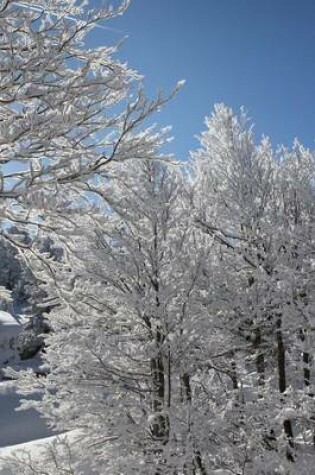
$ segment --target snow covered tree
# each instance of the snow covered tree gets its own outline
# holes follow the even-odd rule
[[[0,79],[1,98],[0,103],[0,185],[2,234],[11,241],[16,241],[4,231],[9,223],[24,226],[33,225],[33,234],[41,226],[50,232],[48,216],[61,216],[65,209],[73,211],[79,201],[82,206],[90,192],[89,185],[97,180],[104,180],[110,162],[145,156],[149,158],[151,143],[150,132],[145,130],[139,131],[140,124],[166,100],[160,96],[151,102],[146,99],[139,83],[139,75],[125,65],[112,57],[118,48],[112,46],[88,47],[88,36],[95,27],[107,28],[100,23],[123,13],[129,2],[123,0],[116,9],[110,7],[93,11],[89,11],[85,2],[58,0],[54,1],[30,0],[23,2],[3,0],[0,7],[0,44],[1,56]]]
[[[298,446],[302,438],[305,450],[311,440],[313,401],[309,395],[311,383],[311,357],[304,345],[309,349],[313,315],[310,307],[312,299],[312,236],[314,209],[314,154],[296,143],[292,152],[281,149],[275,154],[266,138],[259,146],[255,145],[251,129],[243,112],[236,117],[228,107],[218,105],[213,115],[206,120],[207,129],[200,137],[201,147],[193,156],[194,196],[196,223],[206,234],[212,237],[220,264],[215,293],[216,306],[211,303],[209,311],[217,307],[217,317],[213,321],[213,330],[218,329],[226,349],[218,348],[224,356],[220,363],[227,366],[234,380],[232,392],[227,392],[227,400],[221,405],[226,408],[231,404],[234,409],[234,427],[231,431],[230,444],[231,467],[243,467],[246,473],[298,473],[294,463],[299,456]],[[303,346],[304,381],[307,395],[301,394],[302,371],[297,375],[296,362],[301,352]],[[226,424],[232,422],[231,414],[228,410]],[[216,349],[220,339],[211,342]],[[238,455],[243,454],[243,462]]]
[[[244,111],[236,117],[230,109],[220,104],[206,121],[207,130],[200,137],[201,148],[192,155],[190,177],[167,165],[160,151],[165,141],[165,130],[157,132],[145,122],[168,98],[147,101],[138,74],[114,58],[117,47],[88,48],[88,34],[100,23],[124,12],[128,1],[115,8],[89,12],[84,2],[4,0],[0,7],[0,161],[1,235],[21,250],[36,277],[43,311],[49,309],[52,329],[45,358],[51,371],[46,378],[38,378],[28,372],[19,375],[23,393],[39,392],[43,399],[31,402],[60,431],[80,429],[83,439],[70,473],[80,474],[80,463],[92,460],[94,473],[164,475],[212,475],[213,470],[226,469],[236,474],[308,474],[313,462],[315,423],[313,359],[314,337],[314,154],[296,142],[291,150],[281,148],[275,153],[267,139],[256,145]],[[18,226],[18,234],[7,231],[11,224]],[[32,237],[25,242],[26,228]],[[58,473],[58,465],[50,473]]]
[[[189,202],[181,174],[158,161],[139,160],[124,164],[114,164],[108,173],[108,184],[94,187],[101,199],[98,211],[77,221],[77,228],[69,233],[65,230],[65,247],[69,260],[66,268],[56,262],[60,272],[54,272],[55,301],[61,305],[49,314],[54,329],[48,340],[47,360],[51,369],[50,374],[35,385],[43,392],[43,401],[37,406],[59,430],[82,429],[95,453],[95,462],[99,470],[108,470],[112,473],[199,473],[206,473],[208,443],[200,441],[200,426],[202,417],[193,397],[194,383],[202,366],[203,344],[206,345],[208,316],[203,311],[200,290],[204,286],[203,263],[208,261],[208,248],[201,244],[209,238],[194,232],[189,213]],[[23,388],[33,387],[34,378],[28,383],[30,375],[26,373]],[[52,281],[47,280],[45,287],[52,289]]]
[[[57,1],[51,2],[16,2],[9,0],[1,3],[0,16],[0,46],[3,60],[0,69],[1,100],[0,104],[1,208],[2,235],[20,249],[47,293],[46,306],[60,305],[60,313],[69,308],[66,287],[73,300],[79,296],[74,290],[77,269],[69,252],[64,262],[41,254],[42,237],[49,234],[68,251],[67,238],[78,232],[79,215],[85,215],[87,224],[98,208],[99,188],[106,189],[109,179],[109,169],[118,163],[136,159],[150,159],[157,156],[156,152],[161,142],[160,133],[155,133],[152,127],[143,128],[143,123],[169,99],[159,95],[153,102],[146,99],[137,73],[113,58],[117,48],[110,45],[92,49],[87,46],[88,34],[101,22],[124,12],[128,2],[122,2],[116,9],[108,8],[96,11],[88,11],[85,3]],[[32,243],[26,243],[7,232],[7,226],[12,223],[22,229],[31,228]],[[81,294],[88,281],[82,278]],[[67,327],[67,318],[63,312],[62,317]],[[104,203],[111,197],[103,195]],[[78,316],[84,318],[80,309]],[[51,360],[52,370],[55,366]]]
[[[226,106],[217,106],[201,138],[201,148],[192,157],[190,177],[152,157],[158,156],[164,134],[155,135],[150,158],[112,163],[103,182],[90,183],[90,191],[98,198],[80,218],[64,220],[62,229],[49,217],[54,226],[56,242],[63,247],[64,259],[45,259],[33,261],[52,310],[50,317],[53,328],[46,357],[50,370],[48,377],[39,379],[28,373],[21,375],[22,391],[39,391],[44,399],[33,403],[59,431],[81,429],[83,434],[81,457],[73,473],[80,473],[79,465],[93,454],[95,473],[174,475],[207,475],[223,469],[238,474],[308,474],[313,462],[314,400],[312,360],[313,336],[313,298],[314,154],[297,143],[292,150],[280,149],[275,153],[266,138],[256,146],[244,112],[235,117]]]
[[[62,213],[49,213],[42,222],[54,231],[53,241],[63,249],[62,259],[46,254],[34,260],[34,248],[25,251],[47,297],[52,328],[46,359],[51,371],[46,378],[38,379],[28,372],[20,376],[22,392],[41,392],[42,400],[31,403],[48,418],[53,426],[62,431],[78,429],[83,433],[81,456],[73,473],[80,473],[79,466],[92,456],[95,473],[174,475],[207,475],[220,468],[239,474],[307,474],[313,462],[314,426],[314,386],[312,351],[314,344],[314,286],[313,282],[314,224],[314,154],[296,142],[292,150],[281,148],[275,153],[267,139],[256,145],[244,111],[238,116],[221,104],[207,121],[207,129],[201,136],[201,148],[192,156],[190,176],[164,164],[159,151],[165,136],[148,128],[142,137],[144,147],[139,155],[129,155],[135,160],[113,160],[100,180],[90,180],[88,190],[96,199],[78,202],[78,207],[63,208]],[[83,179],[79,184],[85,192],[86,183]],[[76,213],[81,206],[84,211],[80,217]]]

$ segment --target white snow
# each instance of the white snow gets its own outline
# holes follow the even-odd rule
[[[1,351],[6,352],[13,349],[14,344],[14,340],[19,334],[21,329],[20,325],[14,317],[7,312],[3,311],[0,311],[0,355]]]
[[[52,432],[36,411],[32,409],[20,411],[16,411],[19,405],[20,396],[16,394],[16,383],[13,381],[0,382],[0,418],[1,422],[0,441],[0,447],[2,447],[29,441],[45,437],[51,436]]]
[[[0,310],[0,328],[5,327],[3,328],[8,329],[10,326],[12,330],[14,327],[17,331],[17,325],[19,329],[19,324],[17,321],[10,313]]]
[[[48,437],[20,444],[12,445],[6,447],[0,448],[0,468],[1,466],[1,460],[5,457],[10,457],[15,455],[21,453],[28,451],[31,454],[37,454],[37,456],[41,455],[44,448],[55,440],[57,436]],[[0,473],[1,475],[1,470]]]
[[[33,466],[36,467],[39,463],[38,467],[44,463],[47,470],[54,465],[53,458],[51,454],[54,453],[59,461],[63,460],[67,464],[66,460],[69,455],[67,450],[69,444],[73,444],[80,439],[80,431],[72,431],[65,434],[39,439],[31,442],[10,446],[0,449],[0,475],[16,475],[16,464],[18,460],[21,465],[27,464],[31,461]],[[91,472],[87,469],[83,471],[87,475]]]
[[[24,411],[16,411],[20,404],[20,397],[17,393],[16,388],[16,383],[13,381],[0,381],[0,419],[1,423],[0,440],[0,448],[47,437],[52,435],[52,432],[43,420],[35,410],[31,409]],[[4,311],[0,311],[0,371],[8,365],[21,366],[38,366],[40,362],[39,358],[35,358],[31,360],[20,362],[16,347],[16,340],[21,330],[21,326],[17,320],[9,313]]]
[[[0,368],[2,367],[10,361],[13,361],[16,356],[16,349],[15,347],[16,339],[21,330],[21,326],[14,317],[7,312],[3,311],[0,311]]]

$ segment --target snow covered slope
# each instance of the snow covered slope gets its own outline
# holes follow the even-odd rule
[[[16,411],[20,404],[20,397],[16,391],[16,383],[13,381],[4,381],[5,377],[3,369],[11,365],[17,368],[22,367],[31,367],[38,368],[41,362],[39,358],[21,362],[19,356],[17,349],[17,339],[21,331],[22,327],[19,323],[10,313],[0,310],[0,419],[1,423],[0,438],[0,447],[9,446],[47,437],[52,435],[52,431],[48,427],[36,411],[31,409],[24,411]]]
[[[16,387],[13,381],[0,382],[0,419],[1,423],[0,438],[0,447],[8,446],[14,444],[30,441],[40,438],[51,436],[52,432],[45,423],[45,422],[36,411],[31,409],[24,411],[15,411],[19,406],[19,402],[20,396],[16,394]]]
[[[17,354],[16,349],[16,340],[21,330],[21,326],[14,317],[7,312],[0,310],[0,368],[9,362],[14,360]]]
[[[0,449],[0,475],[15,475],[16,466],[14,460],[21,460],[25,459],[26,461],[30,457],[38,460],[43,458],[47,446],[55,441],[55,436],[46,438],[33,441],[22,444],[14,445],[3,448]]]
[[[74,473],[73,469],[76,464],[76,457],[73,458],[76,444],[80,439],[80,431],[73,431],[66,434],[45,438],[22,444],[7,447],[0,449],[0,475],[19,475],[30,474],[42,475],[44,469],[46,473]],[[97,475],[89,467],[80,465],[80,473],[84,473],[84,475]]]

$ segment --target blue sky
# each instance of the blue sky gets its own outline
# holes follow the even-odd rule
[[[216,102],[223,102],[236,109],[244,105],[255,124],[255,135],[258,140],[262,134],[270,136],[274,144],[283,143],[290,146],[296,136],[306,145],[313,148],[315,139],[315,0],[134,0],[125,15],[111,22],[109,26],[119,29],[123,33],[116,33],[99,29],[97,33],[101,42],[116,41],[124,35],[129,35],[118,55],[145,76],[146,89],[151,96],[159,87],[168,92],[182,77],[188,81],[176,98],[155,118],[159,123],[173,126],[174,141],[171,147],[178,157],[184,160],[188,155],[188,151],[197,147],[198,143],[194,137],[204,129],[204,117],[210,114]]]

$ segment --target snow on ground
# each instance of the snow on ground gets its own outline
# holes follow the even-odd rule
[[[40,355],[30,360],[21,361],[17,349],[17,340],[22,328],[21,324],[21,320],[19,321],[8,312],[0,310],[0,419],[1,423],[0,438],[0,475],[15,475],[19,473],[17,465],[15,465],[16,457],[29,460],[29,456],[42,463],[43,457],[49,456],[48,446],[51,449],[58,440],[58,452],[65,450],[67,443],[62,439],[60,444],[59,436],[54,435],[45,422],[45,420],[33,409],[18,411],[21,396],[17,394],[17,389],[16,382],[12,380],[6,380],[7,378],[3,370],[10,365],[16,369],[24,369],[28,368],[37,371],[42,363]],[[10,461],[4,459],[11,456]]]
[[[77,473],[65,471],[72,469],[75,462],[76,456],[73,457],[76,445],[81,439],[81,431],[72,431],[65,434],[41,439],[26,443],[0,449],[0,475],[19,475],[25,471],[31,462],[33,469],[29,473],[42,475],[41,467],[44,467],[47,474],[52,470],[53,473]],[[94,471],[89,465],[80,463],[80,473],[87,475],[99,475],[99,473]],[[231,475],[231,471],[220,469],[218,470],[210,471],[210,475]],[[57,461],[60,471],[56,471],[56,466],[53,460]]]
[[[45,473],[49,473],[49,470],[55,469],[54,473],[56,473],[56,462],[60,469],[69,470],[73,467],[73,457],[72,448],[75,448],[75,444],[80,440],[81,436],[80,431],[73,431],[66,434],[54,436],[0,449],[0,475],[16,475],[23,472],[31,463],[35,474],[41,474],[41,468],[45,467]],[[82,467],[84,475],[93,475],[87,466]]]
[[[36,411],[32,409],[20,411],[16,411],[19,405],[20,396],[16,394],[16,384],[12,381],[0,382],[0,419],[1,423],[0,440],[0,447],[26,442],[45,437],[51,436],[52,432]]]
[[[15,411],[19,406],[20,397],[16,391],[16,383],[13,381],[1,381],[6,378],[2,370],[8,366],[12,366],[16,368],[22,368],[31,367],[36,371],[41,363],[40,357],[33,358],[32,360],[20,361],[17,349],[17,338],[21,331],[21,324],[10,313],[0,310],[0,417],[1,424],[0,439],[0,447],[8,446],[41,438],[51,436],[52,432],[48,427],[44,421],[35,410],[31,409],[24,411]]]
[[[21,327],[17,320],[11,315],[7,312],[0,310],[0,367],[1,367],[16,358],[16,351],[15,344],[17,337],[21,331]]]
[[[37,440],[0,449],[0,475],[15,475],[20,472],[21,468],[26,468],[29,463],[31,463],[33,467],[40,469],[42,465],[47,471],[54,466],[52,461],[53,459],[57,460],[65,467],[71,463],[71,455],[69,458],[69,444],[74,444],[79,437],[79,431],[74,431],[67,434],[60,435]],[[88,470],[85,474],[88,475]],[[41,473],[36,471],[35,473]]]
[[[18,326],[19,326],[19,324],[17,320],[9,313],[5,311],[1,310],[0,311],[0,326],[6,328],[12,328]]]
[[[0,474],[2,475],[1,469],[4,463],[4,459],[7,457],[13,457],[17,455],[23,456],[21,455],[28,453],[38,458],[42,457],[46,446],[55,441],[56,436],[46,437],[48,438],[38,439],[33,441],[15,445],[10,445],[6,447],[0,448]]]

